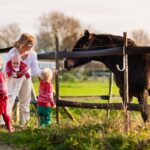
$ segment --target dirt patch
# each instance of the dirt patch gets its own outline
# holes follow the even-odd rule
[[[17,150],[15,149],[14,149],[8,146],[2,145],[0,145],[0,150]]]

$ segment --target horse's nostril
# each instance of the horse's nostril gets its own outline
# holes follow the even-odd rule
[[[68,70],[69,70],[70,67],[66,61],[64,63],[64,68]]]
[[[69,59],[70,60],[64,60],[64,68],[68,70],[70,70],[74,68],[74,61]]]
[[[68,62],[64,61],[64,66],[65,70],[67,67],[67,63]]]
[[[72,66],[73,65],[69,65],[66,61],[64,64],[64,69],[69,70],[67,71],[71,70]]]

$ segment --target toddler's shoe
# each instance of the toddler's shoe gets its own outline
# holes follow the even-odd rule
[[[8,131],[12,133],[16,130],[13,128],[15,127],[11,126],[9,128],[8,126]]]

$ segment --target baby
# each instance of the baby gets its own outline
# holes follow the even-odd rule
[[[0,115],[2,115],[4,121],[7,128],[9,132],[13,132],[14,130],[14,128],[12,126],[11,119],[7,111],[8,97],[8,91],[7,87],[6,80],[4,73],[2,71],[2,63],[3,65],[2,61],[2,57],[0,55]]]
[[[51,82],[53,77],[53,72],[49,68],[45,68],[42,72],[42,74],[41,72],[42,77],[40,81],[39,91],[38,102],[38,110],[39,120],[39,124],[41,127],[45,127],[46,126],[51,125],[52,119],[52,107],[55,107],[55,104],[53,96],[53,86]]]
[[[22,82],[23,84],[23,79],[26,78],[30,78],[30,74],[28,72],[28,68],[26,64],[22,61],[21,62],[21,58],[19,54],[15,54],[15,56],[14,54],[8,62],[7,61],[6,68],[6,73],[8,77],[8,85],[10,97],[10,102],[8,106],[8,111],[11,116],[12,112],[12,108],[13,108],[16,97],[17,96],[19,95],[19,92],[21,88]]]
[[[8,76],[8,77],[19,78],[21,78],[24,74],[26,78],[30,78],[30,74],[26,71],[28,71],[27,65],[21,61],[21,59],[20,55],[16,54],[15,55],[14,54],[8,62],[7,61],[6,68],[6,72]]]

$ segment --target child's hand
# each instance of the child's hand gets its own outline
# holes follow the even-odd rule
[[[17,73],[16,72],[12,72],[12,77],[17,77]]]
[[[54,71],[53,69],[53,73],[54,75],[58,74],[59,71],[56,69]]]

